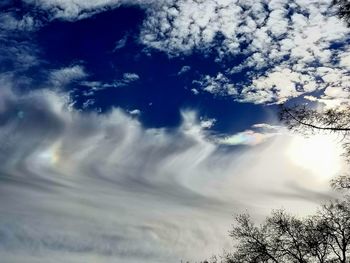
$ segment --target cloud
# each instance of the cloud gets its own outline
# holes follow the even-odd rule
[[[183,66],[177,74],[178,76],[181,75],[182,75],[191,70],[191,67],[187,65],[186,65],[184,66]]]
[[[123,76],[123,81],[128,83],[136,81],[140,79],[139,75],[135,73],[124,73]]]
[[[19,32],[23,32],[34,31],[39,28],[40,28],[41,24],[42,23],[31,16],[32,15],[26,14],[19,18],[18,18],[14,12],[2,12],[4,13],[0,13],[0,28],[3,30],[8,31],[12,31],[12,33]]]
[[[228,78],[221,73],[218,73],[216,77],[212,77],[208,75],[204,76],[201,80],[197,81],[193,81],[193,85],[194,84],[201,87],[204,91],[214,94],[219,95],[229,95],[233,96],[238,94],[234,84],[232,84]]]
[[[124,73],[122,77],[123,78],[121,78],[110,83],[103,83],[98,89],[114,88],[124,87],[136,82],[137,81],[140,79],[139,75],[135,73]]]
[[[138,5],[143,6],[153,2],[155,0],[93,0],[95,1],[87,0],[77,0],[73,1],[69,0],[23,0],[28,4],[30,4],[48,12],[51,16],[51,19],[59,19],[73,21],[86,18],[98,13],[118,7],[124,4],[131,5]]]
[[[283,129],[283,127],[275,125],[273,125],[266,123],[260,123],[252,125],[252,128],[267,130],[273,131],[273,130],[277,131]]]
[[[270,102],[282,103],[293,97],[297,97],[305,93],[310,93],[318,89],[320,87],[317,83],[316,78],[311,76],[307,73],[301,73],[293,71],[288,68],[279,68],[277,67],[271,72],[266,76],[262,76],[256,79],[254,79],[252,84],[243,88],[241,94],[244,94],[240,101],[246,102],[261,103],[266,103]]]
[[[215,1],[174,0],[159,3],[158,7],[149,10],[149,14],[144,23],[141,38],[144,44],[167,53],[171,56],[176,56],[191,53],[195,50],[205,53],[215,51],[217,55],[216,61],[223,67],[222,71],[213,76],[205,75],[200,81],[203,90],[215,94],[229,96],[238,101],[257,103],[282,103],[291,98],[317,91],[321,91],[332,84],[320,74],[323,67],[334,68],[347,77],[349,71],[348,52],[341,48],[333,49],[334,44],[344,43],[348,37],[349,30],[334,14],[334,9],[330,7],[331,0],[314,1],[288,0],[258,1],[243,1],[235,0]],[[226,66],[227,59],[234,62],[239,54],[238,64],[231,66]],[[237,83],[235,74],[245,74],[242,81]],[[340,86],[346,85],[347,81],[341,81]]]
[[[194,95],[198,95],[200,93],[197,89],[193,88],[192,87],[191,91]]]
[[[121,78],[108,83],[104,83],[100,81],[81,81],[80,84],[84,86],[88,87],[91,89],[84,95],[92,95],[94,92],[108,88],[113,88],[124,87],[136,82],[140,79],[139,75],[135,73],[124,73]]]
[[[223,138],[218,140],[219,143],[229,145],[249,145],[254,146],[262,143],[276,135],[274,134],[265,134],[253,131],[254,130],[247,130],[243,132],[242,132],[229,136]]]
[[[85,71],[82,65],[74,65],[74,66],[66,67],[60,69],[54,70],[50,73],[49,80],[53,85],[58,86],[64,86],[74,81],[80,80],[86,78],[88,75]]]
[[[200,126],[205,129],[208,129],[214,126],[216,121],[216,119],[214,119],[202,118],[204,117],[200,118]]]
[[[67,107],[68,102],[67,94],[45,90],[36,90],[26,94],[18,94],[13,91],[14,79],[1,77],[0,104],[0,164],[0,214],[0,255],[5,261],[18,262],[59,261],[85,262],[90,260],[105,262],[117,261],[128,262],[177,262],[181,260],[200,260],[231,246],[227,236],[233,213],[239,213],[248,209],[256,219],[265,215],[269,210],[283,205],[293,212],[308,213],[323,199],[328,197],[328,182],[316,180],[314,176],[292,165],[282,152],[288,142],[288,137],[278,136],[265,146],[243,151],[236,151],[224,148],[215,142],[194,112],[184,110],[181,127],[170,129],[145,129],[138,120],[115,108],[107,114],[83,113]],[[266,125],[257,125],[258,129],[266,128]]]
[[[128,111],[131,115],[138,116],[142,113],[141,112],[139,109],[136,109]]]
[[[127,34],[125,34],[124,37],[117,41],[113,50],[113,52],[115,52],[120,49],[124,48],[127,43],[127,42],[129,35]]]
[[[285,130],[282,126],[278,126],[265,123],[260,123],[252,125],[251,129],[231,135],[226,136],[222,138],[217,138],[217,142],[221,144],[234,146],[237,145],[244,145],[255,146],[269,141],[277,136],[278,136],[285,132]]]
[[[3,72],[19,72],[24,71],[32,67],[36,66],[40,63],[38,57],[39,49],[32,41],[32,33],[36,30],[41,27],[41,22],[34,18],[29,14],[17,14],[16,11],[6,11],[5,7],[4,12],[0,12],[0,70]]]
[[[175,55],[179,52],[186,53],[192,52],[193,48],[207,48],[213,45],[217,33],[221,33],[228,38],[234,37],[234,32],[240,18],[239,13],[241,8],[232,1],[181,1],[170,1],[160,2],[157,8],[150,9],[149,14],[144,24],[141,36],[142,41],[147,45],[167,52],[171,54]],[[234,39],[230,39],[230,45],[235,46]]]

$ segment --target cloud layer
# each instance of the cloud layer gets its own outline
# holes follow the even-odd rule
[[[75,82],[88,88],[85,95],[91,94],[95,91],[112,87],[120,88],[142,81],[142,77],[132,72],[125,72],[113,81],[89,79],[90,73],[80,64],[72,64],[45,71],[48,80],[44,83],[54,89],[31,90],[33,86],[25,71],[40,64],[40,48],[31,42],[31,33],[43,26],[42,21],[31,12],[19,16],[13,9],[0,14],[0,60],[5,61],[6,68],[0,76],[0,224],[0,257],[6,262],[178,262],[182,260],[201,260],[230,246],[227,234],[234,214],[247,210],[258,220],[273,208],[286,207],[292,212],[307,213],[329,195],[327,179],[317,177],[305,168],[296,166],[285,151],[290,142],[290,136],[283,133],[283,128],[259,124],[241,132],[223,137],[209,132],[217,120],[199,116],[193,111],[182,111],[182,124],[176,128],[146,129],[138,119],[142,112],[136,108],[127,112],[112,108],[107,114],[85,113],[72,109],[69,94],[59,91]],[[274,0],[245,1],[233,0],[178,0],[156,1],[126,0],[73,1],[63,0],[24,1],[47,14],[47,23],[55,19],[75,21],[124,4],[132,4],[145,8],[146,16],[138,39],[146,48],[160,50],[171,56],[188,55],[195,51],[205,55],[214,54],[216,63],[221,65],[221,71],[211,75],[204,74],[192,82],[192,91],[196,94],[202,91],[222,96],[230,96],[236,101],[258,103],[280,103],[290,98],[306,95],[309,100],[320,100],[330,105],[348,102],[350,51],[344,44],[349,32],[334,15],[328,1]],[[193,65],[189,65],[176,72],[180,78],[198,71]],[[128,44],[128,34],[115,44],[114,52]],[[89,99],[81,108],[88,108],[95,100]],[[314,91],[322,91],[321,98],[315,96]],[[239,75],[243,81],[233,81]]]
[[[51,262],[85,262],[90,260],[102,262],[177,262],[181,259],[199,260],[230,246],[227,234],[233,215],[248,209],[257,218],[264,216],[273,207],[287,206],[292,211],[311,211],[320,200],[327,197],[327,181],[317,183],[312,175],[292,165],[281,149],[288,141],[283,136],[248,151],[238,151],[216,143],[194,112],[183,112],[183,124],[177,129],[144,129],[138,120],[115,108],[108,114],[83,113],[68,109],[68,95],[47,90],[39,90],[24,94],[17,94],[12,87],[13,83],[10,77],[1,77],[0,105],[0,159],[2,164],[0,170],[0,252],[2,260],[12,262]],[[260,124],[253,128],[275,130]]]

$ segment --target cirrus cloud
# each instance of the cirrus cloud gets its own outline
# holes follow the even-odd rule
[[[64,260],[68,261],[85,262],[92,259],[104,262],[118,261],[129,262],[177,262],[181,259],[199,260],[214,253],[220,253],[222,248],[230,248],[230,243],[226,234],[232,219],[232,213],[239,213],[246,209],[251,210],[256,218],[265,215],[271,207],[286,205],[292,210],[296,206],[298,211],[309,211],[328,195],[327,182],[309,184],[315,181],[313,176],[305,175],[305,171],[293,166],[281,151],[281,145],[288,143],[288,138],[282,136],[264,146],[245,151],[230,150],[217,143],[205,129],[215,121],[197,118],[195,112],[183,111],[183,121],[180,127],[170,130],[159,128],[146,130],[137,119],[115,108],[108,114],[84,113],[69,109],[67,95],[44,89],[22,94],[16,93],[11,78],[2,76],[1,80],[0,113],[0,158],[2,165],[0,169],[0,215],[0,255],[5,261],[20,262],[25,258],[29,262]],[[257,124],[254,129],[274,130],[269,125]]]

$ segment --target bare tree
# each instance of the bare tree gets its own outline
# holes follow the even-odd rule
[[[350,203],[348,199],[343,201],[333,202],[323,205],[321,210],[318,215],[323,222],[325,226],[326,226],[324,230],[330,239],[329,243],[331,248],[331,252],[335,260],[342,263],[349,262],[350,236]]]
[[[328,109],[324,111],[318,111],[314,109],[309,108],[304,105],[300,106],[288,107],[282,106],[280,113],[280,119],[292,130],[296,130],[304,133],[306,132],[310,133],[317,132],[328,132],[341,134],[345,136],[349,135],[350,131],[350,106],[346,107],[333,109]]]
[[[282,210],[275,211],[260,225],[255,225],[249,216],[245,214],[238,216],[231,232],[230,236],[237,242],[233,253],[225,256],[221,262],[230,263],[291,263],[326,263],[337,262],[342,263],[349,262],[350,252],[350,208],[348,199],[340,200],[332,201],[322,206],[316,215],[301,219],[286,213]]]
[[[315,258],[314,262],[323,262],[325,252],[324,251],[327,246],[321,246],[324,239],[319,238],[319,232],[314,231],[315,227],[309,224],[311,221],[304,221],[287,214],[283,210],[279,210],[272,213],[261,226],[255,226],[246,215],[237,217],[236,224],[231,232],[231,236],[236,239],[238,244],[231,258],[231,262],[272,262],[276,263],[281,262],[294,262],[305,263],[309,262],[310,258]],[[317,261],[318,258],[322,260]]]

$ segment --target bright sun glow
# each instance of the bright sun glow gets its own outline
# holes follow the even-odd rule
[[[299,137],[294,137],[289,145],[287,149],[287,154],[294,164],[312,172],[315,176],[319,176],[321,178],[328,179],[336,175],[340,172],[342,164],[342,151],[341,147],[335,138],[331,136],[321,135],[313,136],[309,138]]]

